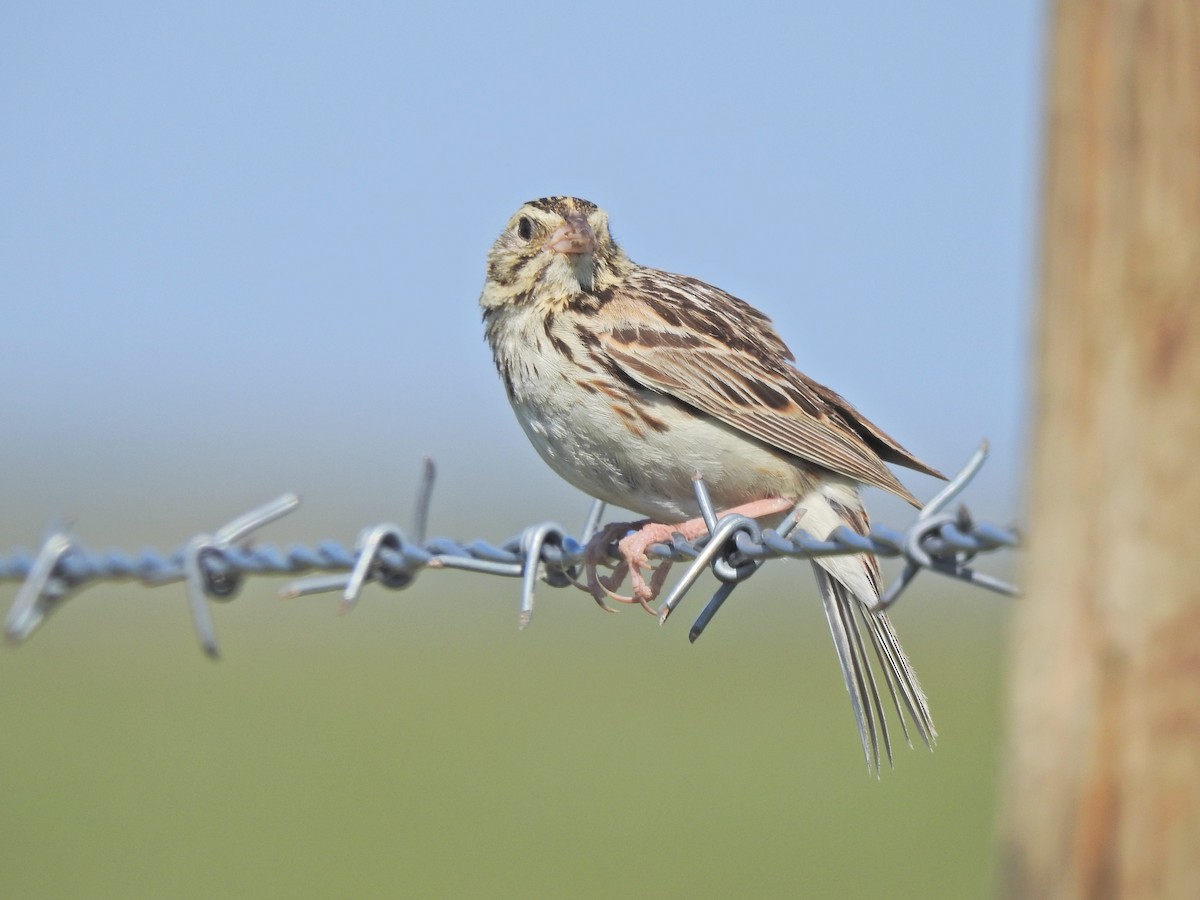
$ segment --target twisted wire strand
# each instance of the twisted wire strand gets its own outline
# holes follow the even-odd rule
[[[519,625],[523,628],[531,619],[537,580],[558,588],[577,583],[586,544],[600,521],[604,505],[594,504],[581,538],[575,538],[554,522],[535,523],[497,546],[478,538],[465,543],[442,537],[426,539],[427,516],[435,473],[432,462],[426,459],[411,540],[394,524],[384,523],[362,530],[353,550],[329,539],[310,547],[296,544],[282,551],[270,544],[245,544],[252,532],[298,508],[300,498],[290,493],[249,512],[212,533],[197,534],[167,556],[149,548],[131,554],[116,550],[90,552],[60,521],[52,524],[37,554],[14,552],[0,559],[0,580],[22,580],[5,623],[5,635],[14,644],[24,641],[75,592],[96,581],[139,581],[151,587],[184,580],[194,625],[203,651],[214,659],[219,653],[208,600],[232,600],[246,576],[319,573],[290,583],[280,592],[285,598],[330,591],[341,591],[340,609],[351,610],[366,583],[375,582],[392,589],[408,588],[424,569],[455,569],[522,579]],[[658,611],[663,623],[707,567],[722,583],[692,626],[689,636],[694,642],[738,584],[752,576],[767,560],[862,553],[905,558],[904,570],[882,596],[876,610],[890,607],[920,571],[930,570],[1013,597],[1017,588],[971,568],[975,556],[1018,547],[1021,539],[1015,529],[974,522],[965,508],[949,513],[945,509],[972,479],[987,458],[986,441],[964,467],[903,532],[879,526],[864,537],[843,526],[821,541],[803,531],[803,510],[795,510],[777,529],[764,529],[754,520],[734,514],[718,518],[699,472],[695,481],[696,495],[710,534],[689,542],[677,534],[670,544],[653,544],[647,554],[661,559],[691,563]]]

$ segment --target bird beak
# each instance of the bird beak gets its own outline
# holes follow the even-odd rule
[[[571,213],[565,217],[565,222],[550,235],[545,247],[555,252],[567,255],[590,253],[596,249],[596,241],[594,233],[583,214]]]

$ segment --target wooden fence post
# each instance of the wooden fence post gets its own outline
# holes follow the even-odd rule
[[[1047,104],[1035,439],[1032,451],[1030,541],[1025,578],[1029,588],[1014,624],[1004,807],[1001,814],[1001,893],[1010,898],[1200,898],[1200,0],[1057,0],[1053,7]]]

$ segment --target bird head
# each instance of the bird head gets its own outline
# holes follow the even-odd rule
[[[578,198],[555,196],[528,202],[515,212],[489,252],[486,286],[480,301],[485,308],[531,302],[551,308],[561,307],[579,294],[599,290],[622,276],[630,263],[611,236],[607,214],[593,203]]]

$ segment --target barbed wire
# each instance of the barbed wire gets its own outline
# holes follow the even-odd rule
[[[519,625],[524,628],[531,621],[537,580],[558,588],[577,584],[587,542],[596,533],[605,507],[595,501],[579,540],[551,521],[532,525],[497,546],[478,538],[464,544],[447,538],[425,538],[435,472],[432,460],[425,461],[410,540],[396,524],[384,523],[363,529],[352,551],[329,539],[310,547],[295,544],[282,552],[272,545],[253,546],[245,542],[253,532],[298,508],[301,499],[293,493],[284,495],[237,518],[212,533],[198,533],[169,555],[146,549],[134,554],[89,551],[61,520],[51,524],[37,554],[15,552],[0,559],[0,580],[23,580],[4,624],[10,642],[22,643],[75,593],[94,581],[138,581],[152,587],[184,580],[194,627],[203,652],[216,659],[219,649],[208,600],[233,600],[247,575],[295,575],[318,570],[328,573],[295,580],[280,591],[286,598],[340,590],[342,612],[352,609],[368,581],[393,589],[408,588],[423,569],[454,569],[522,579]],[[763,529],[757,521],[741,515],[717,516],[700,472],[695,476],[695,492],[709,533],[690,542],[677,533],[671,542],[650,545],[648,556],[691,563],[657,611],[664,623],[707,567],[721,583],[690,629],[689,639],[695,641],[735,588],[771,559],[820,557],[868,552],[906,560],[903,571],[881,596],[876,611],[892,606],[921,570],[931,570],[1007,596],[1016,596],[1017,587],[971,568],[977,555],[1020,546],[1018,531],[974,521],[965,507],[946,511],[987,460],[988,447],[985,441],[963,468],[919,513],[904,533],[878,526],[865,536],[841,526],[822,541],[802,531],[803,509],[794,510],[776,529]],[[609,559],[618,560],[615,545],[609,548]]]

